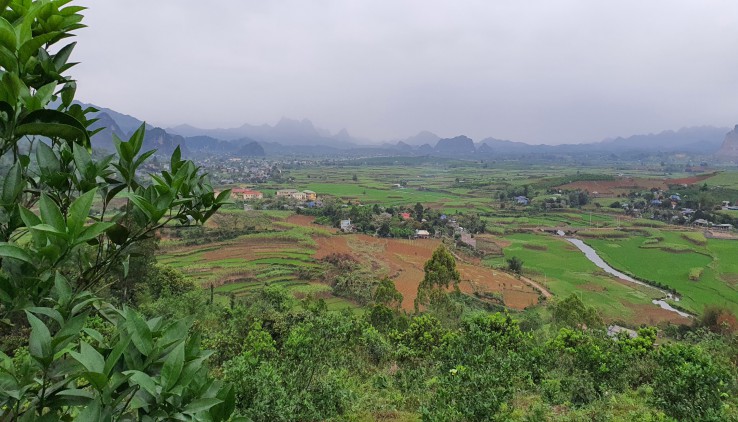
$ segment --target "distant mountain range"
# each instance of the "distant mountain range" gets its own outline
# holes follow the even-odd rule
[[[317,127],[308,119],[298,120],[283,118],[273,126],[265,124],[257,126],[246,124],[236,128],[222,129],[203,129],[185,124],[165,129],[147,125],[147,132],[144,145],[144,149],[156,149],[163,154],[169,154],[179,145],[184,154],[232,155],[246,157],[281,156],[349,156],[376,155],[415,155],[466,158],[495,157],[504,156],[509,157],[579,155],[677,153],[695,154],[705,156],[717,153],[730,129],[707,126],[682,128],[676,131],[668,130],[660,133],[611,138],[591,143],[552,145],[541,144],[537,145],[489,137],[477,142],[463,135],[452,138],[442,138],[432,132],[424,131],[405,139],[371,145],[367,140],[352,137],[345,128],[334,134]],[[100,110],[97,116],[99,120],[93,127],[106,127],[93,138],[93,146],[113,151],[112,134],[125,139],[144,122],[136,118],[107,108],[93,106]]]
[[[223,129],[202,129],[187,125],[181,125],[166,129],[172,133],[188,137],[201,136],[207,136],[218,139],[230,141],[249,138],[264,142],[278,143],[284,145],[320,145],[339,148],[346,148],[361,142],[361,140],[354,139],[345,128],[332,136],[330,132],[315,127],[311,121],[306,119],[298,120],[283,118],[273,126],[265,124],[258,126],[245,124],[237,128]]]

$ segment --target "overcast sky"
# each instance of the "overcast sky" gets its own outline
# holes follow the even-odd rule
[[[699,125],[732,126],[738,122],[738,1],[636,0],[601,1],[585,0],[416,0],[210,0],[87,0],[86,29],[79,31],[75,61],[82,62],[71,73],[79,80],[78,99],[117,110],[165,127],[184,123],[209,128],[278,122],[281,117],[306,118],[334,133],[344,127],[353,135],[379,140],[404,138],[426,129],[445,137],[465,134],[477,140],[492,137],[536,143],[578,142]]]

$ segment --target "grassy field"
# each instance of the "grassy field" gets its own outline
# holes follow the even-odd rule
[[[726,171],[718,174],[710,178],[705,181],[709,186],[718,186],[730,188],[734,189],[738,189],[738,172],[734,171],[730,172]]]
[[[694,313],[700,313],[707,305],[720,305],[725,306],[738,313],[738,264],[735,259],[738,248],[738,242],[732,240],[700,239],[704,243],[700,245],[690,238],[698,236],[693,232],[659,231],[658,237],[664,239],[654,243],[643,244],[648,238],[641,236],[633,236],[623,239],[591,239],[587,241],[609,264],[618,269],[642,279],[657,281],[676,289],[682,297],[680,306]],[[703,271],[698,281],[690,280],[690,271],[701,267]]]
[[[651,309],[651,300],[660,297],[660,293],[651,288],[622,283],[604,273],[592,263],[577,249],[562,238],[546,235],[524,234],[515,234],[503,238],[511,244],[504,248],[505,259],[515,256],[524,260],[525,275],[546,286],[557,297],[565,297],[575,292],[587,304],[596,306],[607,320],[634,321],[648,323],[650,318],[657,322],[659,312],[655,309]],[[504,258],[497,258],[486,261],[491,265],[504,265]],[[642,309],[652,310],[652,314],[643,314]]]

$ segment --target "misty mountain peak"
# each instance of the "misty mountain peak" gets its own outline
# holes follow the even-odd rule
[[[437,135],[431,132],[424,130],[415,135],[404,140],[405,143],[411,145],[435,144],[441,138]]]
[[[734,129],[726,134],[723,142],[720,149],[717,154],[722,159],[728,158],[733,159],[738,158],[738,125],[736,125]]]
[[[296,130],[302,130],[315,131],[315,127],[311,121],[307,119],[298,120],[285,117],[282,117],[273,128]]]
[[[351,142],[354,140],[353,139],[347,130],[347,129],[343,128],[338,132],[334,135],[332,137],[333,139],[338,140],[344,142]]]
[[[442,154],[452,154],[456,155],[473,154],[477,151],[473,140],[463,135],[452,138],[442,139],[436,144],[435,151]]]

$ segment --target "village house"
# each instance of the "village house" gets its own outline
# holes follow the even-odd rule
[[[347,220],[341,220],[339,226],[341,231],[345,232],[349,232],[353,231],[353,226],[350,219],[345,219]]]
[[[527,205],[529,204],[529,200],[527,197],[523,196],[518,196],[514,198],[516,199],[515,200],[518,205]]]
[[[430,234],[429,231],[425,230],[416,230],[415,233],[415,238],[422,239],[426,239],[430,238]]]
[[[697,226],[704,227],[708,227],[710,223],[707,220],[703,219],[697,219],[692,222],[692,225]]]
[[[718,230],[721,231],[729,232],[733,230],[733,225],[731,224],[717,224],[712,227]]]
[[[314,201],[317,199],[317,195],[316,192],[309,190],[304,190],[303,192],[306,196],[306,200],[309,201]]]
[[[476,239],[470,233],[466,232],[462,232],[461,234],[460,232],[459,242],[460,242],[474,249],[476,249],[477,243]]]
[[[248,189],[239,188],[235,188],[231,190],[231,199],[238,200],[246,200],[259,199],[263,199],[263,195],[261,192]]]
[[[276,191],[276,197],[293,197],[294,193],[295,194],[299,192],[295,189],[281,189]]]

